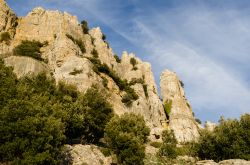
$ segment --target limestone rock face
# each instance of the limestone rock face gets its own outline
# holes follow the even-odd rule
[[[48,68],[47,68],[46,64],[40,62],[32,58],[28,57],[15,56],[11,56],[9,57],[4,59],[5,64],[8,66],[12,66],[14,68],[14,72],[17,76],[18,78],[24,76],[28,74],[37,74],[41,72],[48,72]]]
[[[209,121],[206,121],[205,125],[205,129],[207,129],[209,131],[213,131],[215,129],[216,125],[216,123],[213,123]]]
[[[80,145],[69,146],[71,145],[66,145],[66,149],[69,153],[70,157],[72,157],[72,165],[109,165],[113,162],[112,161],[111,157],[105,157],[102,153],[98,148],[97,146],[91,145],[84,145],[78,144]]]
[[[166,116],[163,108],[162,103],[157,93],[157,88],[151,68],[150,64],[146,62],[143,62],[133,54],[129,54],[126,52],[124,52],[121,59],[121,63],[118,65],[117,72],[122,78],[128,80],[128,83],[129,82],[134,79],[140,79],[144,81],[144,84],[139,83],[135,83],[137,84],[131,86],[139,96],[138,100],[134,101],[131,107],[128,107],[130,111],[137,113],[142,114],[149,125],[152,131],[156,132],[154,133],[160,132],[159,129],[163,128],[163,126],[166,121]],[[131,58],[133,58],[137,61],[135,66],[137,69],[135,70],[130,62]],[[143,85],[145,86],[143,89]]]
[[[172,102],[172,105],[171,110],[169,116],[169,128],[173,130],[175,135],[178,142],[188,142],[194,140],[196,140],[199,136],[197,123],[195,121],[194,117],[192,113],[191,107],[187,100],[186,100],[184,91],[182,87],[179,79],[175,73],[168,70],[166,70],[161,74],[160,81],[161,93],[163,100],[164,104],[166,102]]]
[[[38,8],[33,9],[28,15],[22,18],[20,18],[18,26],[16,30],[16,32],[15,41],[18,43],[23,40],[34,40],[43,42],[46,41],[50,42],[54,41],[57,36],[68,34],[72,35],[74,37],[79,38],[83,37],[82,30],[76,16],[71,15],[66,12],[63,13],[58,11],[54,11],[46,10],[40,7],[36,7]]]
[[[0,0],[1,10],[1,19],[8,20],[0,23],[0,31],[5,31],[12,28],[15,33],[11,39],[10,45],[4,45],[0,51],[0,55],[5,58],[5,63],[9,66],[13,66],[16,74],[20,77],[30,72],[38,73],[42,71],[50,72],[54,77],[56,82],[63,81],[70,84],[75,84],[79,90],[84,92],[93,84],[97,84],[104,88],[103,81],[104,77],[108,80],[107,85],[107,90],[110,97],[108,98],[113,107],[116,114],[120,115],[126,112],[133,112],[142,115],[151,130],[150,140],[160,139],[161,131],[166,128],[167,119],[164,111],[163,104],[157,92],[157,88],[150,64],[142,61],[133,54],[123,53],[122,58],[119,64],[114,57],[114,53],[105,40],[99,27],[89,30],[89,34],[84,34],[81,26],[76,17],[64,12],[46,10],[40,7],[34,9],[24,17],[20,18],[16,18],[12,11],[7,6],[4,0]],[[172,90],[172,86],[176,87],[180,87],[177,79],[172,81],[172,76],[164,75],[162,90],[164,100],[173,99],[173,109],[170,118],[169,128],[174,129],[178,141],[188,141],[192,140],[198,136],[197,126],[194,121],[191,109],[187,106],[187,102],[184,97],[184,92],[182,88],[178,88],[179,90]],[[144,83],[136,83],[131,86],[139,96],[138,100],[134,101],[131,106],[127,106],[122,103],[122,98],[126,93],[120,90],[112,78],[105,74],[98,74],[93,71],[93,63],[88,59],[93,57],[93,50],[97,50],[98,58],[102,64],[107,64],[109,68],[119,75],[120,78],[125,79],[129,82],[135,79],[141,79]],[[42,42],[48,41],[48,45],[41,48],[42,58],[49,62],[47,64],[27,57],[16,57],[11,54],[12,49],[24,40],[34,40]],[[67,36],[68,34],[85,45],[85,51],[81,50],[78,44]],[[134,67],[130,61],[133,58],[137,61]],[[18,26],[14,26],[11,22],[18,20]]]
[[[16,20],[17,18],[15,14],[9,7],[4,0],[0,0],[0,32],[5,31],[12,31],[16,25]]]

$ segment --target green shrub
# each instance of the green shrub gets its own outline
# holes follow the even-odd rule
[[[171,113],[172,104],[172,100],[166,100],[164,104],[164,109],[167,116],[169,119],[170,111]]]
[[[33,41],[35,40],[31,41],[25,40],[20,43],[22,44],[20,44],[13,49],[13,54],[16,55],[32,57],[33,58],[41,61],[45,61],[41,58],[41,55],[40,48],[43,47],[44,44],[38,41]]]
[[[88,22],[84,20],[82,21],[81,22],[81,26],[84,34],[88,34],[89,28],[88,26]]]
[[[75,39],[72,35],[68,34],[66,34],[67,37],[72,40],[73,43],[77,44],[80,49],[82,53],[86,53],[86,49],[84,44],[82,40],[80,39]]]
[[[119,88],[121,90],[126,92],[126,99],[123,99],[123,103],[128,103],[124,100],[130,99],[130,101],[133,101],[138,99],[138,95],[135,93],[134,89],[130,87],[129,82],[128,84],[127,80],[122,80],[113,70],[109,68],[107,64],[102,64],[100,60],[97,58],[86,57],[94,64],[93,69],[97,74],[104,73],[109,76],[109,77],[113,79],[113,80]],[[128,105],[130,104],[125,104]]]
[[[104,129],[106,125],[113,116],[113,109],[110,103],[106,101],[107,97],[107,95],[105,91],[101,90],[99,90],[97,86],[92,86],[92,88],[88,89],[81,101],[81,104],[85,106],[87,108],[84,112],[84,122],[83,120],[84,127],[82,139],[82,143],[95,143],[95,144],[99,142],[100,138],[102,138],[104,134]]]
[[[202,124],[201,120],[197,118],[195,118],[195,121],[200,124]]]
[[[91,55],[92,54],[94,58],[98,58],[98,53],[96,49],[94,49],[91,51]]]
[[[145,156],[145,149],[144,144],[147,140],[147,136],[148,136],[150,131],[148,127],[146,125],[144,120],[142,116],[138,115],[125,113],[125,114],[119,117],[117,116],[113,117],[107,125],[105,129],[105,139],[109,147],[116,153],[117,157],[119,163],[131,165],[136,164],[140,165],[143,164],[143,160]]]
[[[102,34],[102,40],[105,41],[106,39],[106,35],[104,34]]]
[[[184,88],[184,84],[180,79],[179,81],[180,83],[182,88]]]
[[[118,55],[115,54],[114,57],[116,60],[116,62],[121,63],[121,60]]]
[[[79,69],[74,68],[74,70],[68,74],[73,75],[81,74],[83,71],[82,69],[78,70]]]
[[[103,154],[106,158],[107,157],[111,155],[112,155],[112,150],[109,148],[107,148],[101,147],[100,150]]]
[[[201,132],[201,135],[197,145],[197,150],[198,156],[202,159],[212,159],[216,161],[218,161],[226,159],[243,159],[250,160],[250,148],[249,150],[250,142],[249,138],[250,136],[250,114],[246,114],[241,116],[240,120],[233,119],[223,120],[225,119],[220,120],[220,122],[213,132],[205,131]]]
[[[10,32],[3,32],[2,34],[1,32],[0,39],[0,43],[4,41],[8,44],[10,43],[11,37],[9,33]]]
[[[137,63],[136,59],[133,57],[130,59],[130,63],[132,64],[133,68]]]
[[[173,159],[177,157],[177,151],[176,144],[177,146],[177,141],[173,132],[173,131],[164,130],[162,134],[162,138],[163,142],[161,147],[159,151],[159,155],[169,157],[167,158]]]

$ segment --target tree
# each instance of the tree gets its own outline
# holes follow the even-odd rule
[[[117,156],[119,164],[120,163],[122,163],[130,165],[131,164],[143,164],[143,158],[145,157],[145,153],[144,152],[145,148],[143,144],[147,141],[147,135],[148,137],[150,131],[148,127],[146,125],[144,120],[142,116],[131,113],[125,113],[125,114],[119,117],[117,116],[113,117],[107,125],[105,129],[105,139],[107,142],[108,146],[112,149],[113,149]]]
[[[87,143],[98,143],[100,139],[104,136],[104,130],[106,125],[113,116],[114,115],[112,106],[111,105],[107,100],[107,95],[105,91],[97,88],[99,87],[95,85],[91,87],[91,88],[87,90],[85,94],[81,100],[81,102],[86,108],[84,112],[84,121],[83,119],[84,128],[83,133],[82,140]]]
[[[16,92],[17,77],[16,76],[13,72],[13,69],[10,67],[8,67],[4,66],[4,63],[2,59],[0,59],[0,93],[0,109],[6,105],[9,99],[10,99],[15,96]]]
[[[212,159],[216,161],[218,161],[226,159],[234,159],[238,158],[245,159],[249,160],[250,158],[250,137],[249,139],[250,133],[250,114],[246,114],[242,116],[240,120],[232,119],[224,120],[226,119],[221,119],[219,124],[215,129],[213,132],[206,131],[206,130],[201,133],[201,136],[197,145],[197,150],[198,156],[202,159]]]
[[[88,34],[89,29],[88,24],[89,23],[85,20],[84,20],[82,21],[81,22],[81,26],[84,34]]]
[[[165,130],[164,132],[163,130],[162,137],[163,143],[159,151],[159,153],[161,156],[165,156],[172,159],[172,158],[176,158],[177,156],[177,149],[176,144],[177,146],[177,141],[174,134],[172,130],[171,131]]]

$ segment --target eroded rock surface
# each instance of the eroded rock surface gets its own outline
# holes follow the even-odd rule
[[[161,93],[163,100],[164,105],[167,102],[171,104],[171,110],[169,114],[169,129],[173,130],[175,135],[178,142],[189,142],[195,140],[199,137],[198,127],[193,115],[192,110],[190,105],[185,97],[185,94],[183,88],[179,79],[175,73],[168,70],[166,70],[161,74],[160,81]]]

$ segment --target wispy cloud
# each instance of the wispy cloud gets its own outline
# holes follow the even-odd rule
[[[249,60],[250,62],[250,22],[249,18],[250,12],[250,2],[244,0],[237,2],[231,0],[227,1],[192,1],[164,1],[157,0],[153,2],[148,0],[143,1],[135,0],[123,1],[85,0],[81,1],[75,0],[70,1],[62,0],[53,0],[49,1],[38,1],[48,8],[56,8],[69,11],[81,18],[88,14],[89,22],[93,21],[96,25],[101,24],[111,29],[106,35],[111,37],[113,32],[121,37],[118,41],[114,38],[110,38],[111,44],[124,49],[129,45],[121,40],[127,40],[131,45],[135,45],[135,52],[143,52],[146,54],[139,54],[140,57],[151,62],[158,82],[160,74],[166,67],[176,72],[185,83],[186,92],[189,99],[197,116],[203,120],[207,120],[218,121],[220,114],[229,117],[236,117],[245,112],[250,112],[250,77],[248,72],[250,69]]]

